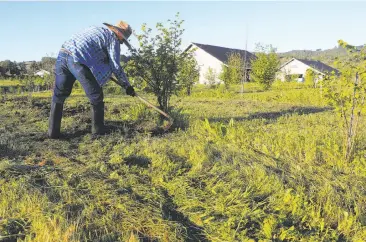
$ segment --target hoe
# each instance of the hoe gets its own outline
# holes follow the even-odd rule
[[[142,97],[136,93],[136,97],[143,103],[150,108],[151,108],[158,112],[162,115],[168,119],[168,124],[163,127],[162,127],[164,132],[168,131],[169,129],[172,125],[174,121],[172,117],[160,109],[155,106],[144,98]],[[111,80],[117,84],[121,86],[121,84],[113,77],[111,77]]]

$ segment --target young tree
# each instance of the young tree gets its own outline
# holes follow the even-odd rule
[[[40,91],[41,89],[45,84],[45,79],[40,77],[37,77],[34,79],[35,91]]]
[[[22,73],[22,75],[27,73],[26,66],[24,62],[20,62],[19,64],[18,62],[20,73],[21,75]]]
[[[207,80],[210,87],[212,88],[216,88],[218,85],[217,79],[217,75],[216,71],[213,68],[209,67],[206,72],[205,75],[206,80]]]
[[[324,81],[326,93],[326,96],[342,117],[343,123],[345,130],[345,157],[349,162],[352,158],[358,141],[358,134],[359,122],[361,115],[363,115],[365,111],[364,107],[366,94],[366,85],[364,82],[366,78],[366,48],[360,49],[350,45],[340,39],[338,42],[340,46],[346,49],[352,56],[353,61],[350,62],[336,63],[341,66],[341,75],[338,77],[334,75],[330,76]]]
[[[51,73],[53,73],[54,68],[56,63],[57,58],[53,57],[55,55],[53,54],[47,54],[47,56],[46,57],[42,57],[39,67]]]
[[[21,79],[22,85],[23,83],[27,91],[34,91],[35,87],[35,83],[34,82],[35,78],[30,76],[28,76],[23,79]]]
[[[227,89],[233,84],[239,84],[242,80],[244,77],[244,61],[241,56],[240,53],[235,52],[231,52],[228,56],[228,60],[227,65],[222,65],[222,71],[219,76],[219,79],[223,81]]]
[[[257,58],[252,60],[251,64],[252,66],[252,76],[256,82],[260,83],[265,89],[269,89],[275,79],[276,73],[278,69],[280,62],[278,57],[276,53],[276,49],[271,45],[264,46],[258,43],[256,49],[256,54]]]
[[[33,75],[35,71],[36,72],[38,68],[38,66],[37,61],[36,63],[35,61],[30,64],[30,69],[32,72]]]
[[[198,82],[199,78],[199,68],[197,63],[195,59],[191,55],[186,57],[186,59],[181,61],[179,64],[178,68],[179,70],[177,76],[178,83],[180,83],[180,89],[184,89],[185,90],[188,97],[191,93],[192,88],[194,84]]]
[[[140,82],[139,85],[143,85],[141,82],[144,82],[148,86],[145,90],[153,92],[156,96],[161,109],[167,111],[169,107],[169,102],[171,95],[176,94],[182,85],[178,82],[181,81],[178,77],[179,69],[187,59],[191,58],[192,53],[188,51],[184,52],[181,47],[182,41],[182,36],[184,32],[182,25],[184,21],[179,19],[179,13],[176,13],[176,20],[168,20],[169,27],[165,27],[162,23],[156,23],[156,29],[157,33],[153,38],[152,33],[152,29],[143,24],[142,29],[142,34],[137,36],[139,41],[139,50],[133,50],[131,59],[128,63],[129,66],[126,71],[134,82]]]
[[[306,86],[314,88],[316,83],[315,84],[316,79],[315,78],[316,74],[313,70],[309,68],[308,70],[307,68],[305,75],[305,79],[304,83]]]
[[[52,89],[55,82],[55,75],[51,73],[52,74],[46,75],[44,77],[44,84],[46,89],[50,90]],[[77,86],[78,84],[79,86],[79,82],[75,82]]]

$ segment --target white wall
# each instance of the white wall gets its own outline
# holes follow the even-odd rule
[[[192,46],[197,49],[195,51],[193,54],[200,68],[200,71],[199,84],[207,84],[208,81],[206,80],[205,75],[206,74],[209,67],[210,67],[216,71],[217,76],[216,81],[221,83],[222,81],[218,79],[218,77],[222,70],[221,66],[222,62],[217,59],[203,50],[194,45]]]
[[[288,75],[299,74],[303,74],[303,78],[305,76],[306,70],[310,68],[309,66],[295,59],[294,60],[290,62],[286,65],[281,68],[278,74],[278,78],[283,81],[285,80],[285,76]]]
[[[304,79],[307,70],[310,69],[311,69],[317,73],[319,73],[319,72],[307,65],[295,59],[294,60],[290,62],[281,68],[277,74],[276,77],[278,79],[285,81],[285,76],[288,75],[298,74],[302,74]]]
[[[315,82],[317,82],[322,79],[323,79],[323,75],[318,71],[311,67],[295,59],[285,65],[285,66],[282,67],[276,75],[276,79],[278,79],[282,81],[285,81],[285,77],[286,75],[301,74],[303,75],[302,81],[304,81],[305,76],[306,72],[308,69],[312,69],[317,74],[315,77]]]

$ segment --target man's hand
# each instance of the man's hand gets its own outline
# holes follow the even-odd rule
[[[132,86],[128,86],[126,89],[126,94],[132,96],[132,97],[136,96],[136,94],[134,88]]]

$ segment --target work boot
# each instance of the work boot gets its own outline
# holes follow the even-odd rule
[[[53,139],[56,139],[60,137],[60,133],[61,123],[63,108],[63,103],[58,103],[52,102],[51,105],[51,107],[49,119],[49,123],[48,136]]]
[[[92,107],[92,134],[95,135],[99,135],[104,134],[105,130],[104,123],[104,102],[102,102],[96,105],[91,105]]]

